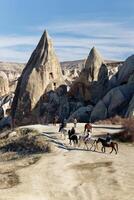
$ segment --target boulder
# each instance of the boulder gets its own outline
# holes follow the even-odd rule
[[[84,107],[82,107],[78,108],[75,112],[71,114],[71,115],[68,119],[69,123],[70,122],[74,121],[72,120],[75,119],[76,117],[77,121],[82,122],[89,122],[91,112],[93,108],[93,106],[89,106],[91,105]]]
[[[93,110],[91,114],[91,121],[101,120],[104,119],[115,116],[116,115],[125,116],[126,110],[127,112],[128,105],[134,93],[134,83],[130,83],[132,84],[128,84],[122,85],[118,87],[114,88],[107,93],[103,98],[102,100],[97,103]]]
[[[129,57],[128,57],[124,63],[123,63],[121,67],[120,65],[118,72],[111,78],[110,83],[110,88],[116,87],[117,86],[122,85],[127,83],[130,77],[133,78],[131,77],[134,73],[134,55],[133,55]]]
[[[90,119],[92,122],[101,120],[106,119],[108,114],[107,114],[108,112],[107,108],[103,101],[101,99],[94,108],[91,114]]]
[[[15,95],[12,106],[12,117],[15,118],[20,121],[20,120],[23,121],[23,118],[29,118],[36,116],[37,113],[34,113],[34,116],[32,111],[34,110],[40,100],[40,99],[45,93],[49,91],[54,90],[62,84],[64,84],[64,82],[60,65],[56,56],[53,48],[52,43],[46,31],[45,31],[42,36],[36,48],[33,52],[26,66],[23,71],[21,76],[19,79],[15,93]]]
[[[134,117],[134,94],[129,104],[125,117]]]

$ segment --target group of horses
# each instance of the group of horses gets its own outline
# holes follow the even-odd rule
[[[84,139],[86,138],[85,133],[83,134],[81,135],[76,134],[72,134],[71,130],[67,130],[67,128],[63,128],[61,131],[61,133],[63,136],[65,140],[67,135],[68,137],[70,146],[71,144],[72,146],[72,142],[74,146],[78,146],[79,147],[83,144],[86,149],[89,150],[89,143],[90,145],[90,150],[96,151],[96,148],[98,151],[98,143],[101,143],[101,150],[104,154],[106,151],[106,147],[111,149],[110,153],[112,153],[114,149],[116,155],[118,151],[118,145],[117,143],[112,141],[109,143],[108,144],[104,138],[97,138],[93,137]],[[85,129],[84,131],[85,132]]]

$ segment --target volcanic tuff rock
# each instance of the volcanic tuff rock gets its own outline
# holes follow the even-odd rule
[[[109,82],[111,88],[116,87],[114,86],[118,86],[122,84],[126,84],[129,80],[129,78],[131,82],[132,82],[134,75],[134,55],[133,55],[129,57],[128,57],[124,63],[120,66],[118,72],[111,78],[110,83]]]
[[[9,84],[7,76],[3,71],[0,71],[0,96],[2,96],[6,94],[8,94],[9,90]]]
[[[134,94],[129,104],[125,117],[134,117]]]
[[[12,106],[12,117],[15,118],[23,120],[23,118],[27,117],[31,115],[32,111],[36,106],[40,99],[43,94],[51,90],[55,90],[58,86],[64,83],[61,70],[60,65],[56,56],[53,48],[52,43],[46,31],[45,31],[42,36],[36,48],[32,54],[26,66],[23,71],[21,76],[18,82]]]
[[[93,108],[93,106],[89,105],[87,106],[83,107],[85,106],[83,106],[79,108],[74,112],[73,113],[73,114],[69,116],[71,117],[69,117],[68,121],[73,122],[73,119],[77,119],[77,121],[82,122],[89,122],[90,115]]]
[[[131,100],[134,93],[134,83],[128,83],[114,88],[107,93],[103,98],[103,99],[98,102],[94,108],[91,114],[91,121],[102,120],[107,118],[112,117],[116,115],[125,116],[126,113],[129,105],[130,100]]]
[[[105,94],[105,90],[107,85],[108,77],[108,70],[106,65],[105,65],[103,60],[99,52],[93,47],[89,54],[89,55],[86,61],[84,69],[81,71],[80,76],[76,80],[72,86],[70,90],[70,95],[75,97],[77,99],[87,102],[91,102],[94,104]]]
[[[20,76],[23,69],[25,65],[25,64],[5,62],[0,62],[0,71],[3,71],[7,76],[9,84],[9,90],[10,92],[14,92],[17,84],[18,79]]]

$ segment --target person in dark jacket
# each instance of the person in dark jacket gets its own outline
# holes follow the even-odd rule
[[[108,133],[107,132],[106,141],[108,144],[111,143],[112,138],[110,134]]]

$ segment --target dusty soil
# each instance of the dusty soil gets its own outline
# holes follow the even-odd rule
[[[35,125],[37,126],[32,126],[43,134],[49,142],[51,142],[53,150],[52,153],[44,154],[40,160],[37,163],[26,168],[22,168],[17,171],[17,175],[19,178],[19,184],[9,189],[0,190],[0,200],[25,200],[23,199],[32,200],[69,200],[67,199],[76,200],[130,200],[134,199],[134,192],[133,188],[134,184],[134,161],[133,157],[134,153],[134,148],[133,144],[129,144],[119,143],[119,152],[116,156],[114,152],[113,154],[109,154],[110,150],[107,149],[106,153],[101,153],[100,150],[98,152],[88,151],[81,147],[79,148],[69,147],[68,143],[68,139],[65,140],[61,138],[60,134],[57,133],[58,127],[50,126],[52,125],[47,126]],[[118,129],[113,129],[112,126],[110,130],[105,127],[100,128],[96,127],[93,130],[93,134],[96,135],[104,134],[107,131],[112,133],[118,131]],[[83,124],[78,124],[77,132],[83,132]],[[69,125],[70,127],[73,125]]]

